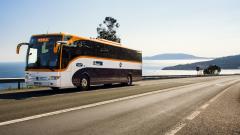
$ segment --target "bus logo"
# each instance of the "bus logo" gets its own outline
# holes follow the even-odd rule
[[[119,67],[123,67],[121,66],[123,65],[121,61],[119,64]]]

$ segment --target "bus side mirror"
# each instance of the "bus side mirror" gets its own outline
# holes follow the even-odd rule
[[[60,46],[68,44],[67,43],[67,41],[57,41],[55,45],[54,46],[54,50],[53,50],[55,54],[58,53],[58,50]]]
[[[19,54],[21,46],[24,45],[30,46],[29,45],[31,44],[27,43],[21,43],[17,45],[16,53]]]

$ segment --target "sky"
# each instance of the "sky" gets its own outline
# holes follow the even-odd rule
[[[124,46],[142,51],[144,56],[149,56],[161,53],[185,53],[203,57],[219,57],[240,54],[240,0],[117,0],[56,0],[1,0],[0,9],[0,47],[1,51],[0,56],[0,62],[7,62],[24,61],[26,48],[22,47],[19,55],[16,54],[16,45],[21,42],[29,42],[29,38],[34,34],[39,34],[65,32],[86,37],[97,37],[96,27],[103,21],[106,16],[114,17],[120,23],[120,27],[117,32]]]

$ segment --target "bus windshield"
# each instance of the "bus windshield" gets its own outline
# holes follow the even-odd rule
[[[27,68],[32,68],[36,69],[40,68],[41,69],[45,68],[52,69],[57,69],[59,64],[59,53],[54,53],[54,45],[55,45],[57,41],[61,41],[62,40],[62,36],[58,35],[53,35],[55,36],[36,36],[32,37],[30,41],[30,45],[28,49],[27,58]]]

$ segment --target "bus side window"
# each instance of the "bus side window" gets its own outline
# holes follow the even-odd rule
[[[121,55],[120,51],[120,47],[112,47],[111,51],[112,57],[112,58],[116,59],[120,59],[119,55],[120,56]]]
[[[73,36],[69,36],[68,35],[64,36],[64,39],[62,40],[66,41],[70,40],[72,37]]]
[[[126,60],[126,53],[125,48],[120,48],[119,46],[118,51],[119,57],[118,55],[119,59]]]
[[[75,46],[74,50],[76,50],[71,53],[74,54],[75,54],[79,56],[80,55],[82,55],[82,49],[81,49],[84,43],[84,41],[80,40],[76,40],[78,41],[74,41],[73,45]]]
[[[74,46],[78,47],[82,47],[82,43],[83,44],[81,40],[76,40],[78,41],[74,41],[73,44]]]
[[[109,58],[110,56],[109,52],[110,54],[109,49],[109,45],[103,44],[101,44],[100,47],[100,56],[104,57],[105,58]]]
[[[103,53],[108,53],[109,51],[108,46],[107,45],[103,45],[103,47],[101,47],[100,52]]]
[[[100,43],[95,42],[93,46],[93,48],[94,56],[101,57],[101,53],[100,52],[101,47]]]
[[[71,59],[70,53],[70,49],[71,48],[67,47],[64,46],[62,50],[62,68],[66,68],[68,66],[69,62]]]
[[[107,48],[108,50],[107,54],[108,52],[107,57],[111,58],[115,58],[112,56],[114,55],[113,52],[113,46],[109,46],[108,44]]]

